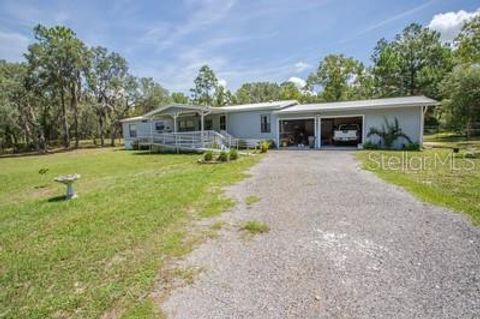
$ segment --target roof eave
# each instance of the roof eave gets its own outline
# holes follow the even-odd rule
[[[127,118],[119,120],[120,124],[121,123],[131,122],[144,120],[146,119],[142,116],[138,116],[140,117],[135,117]]]
[[[426,102],[416,103],[397,105],[370,106],[360,107],[349,107],[341,108],[337,107],[325,108],[321,108],[306,110],[292,110],[290,111],[287,109],[280,110],[274,113],[281,114],[306,113],[316,113],[327,112],[350,111],[374,110],[390,109],[403,108],[414,107],[437,106],[441,103],[432,99],[432,102]]]

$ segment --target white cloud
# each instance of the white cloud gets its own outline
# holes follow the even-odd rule
[[[227,81],[224,79],[219,79],[218,82],[219,85],[225,87],[223,88],[227,88]]]
[[[305,80],[298,77],[291,77],[286,81],[291,82],[300,90],[304,88],[306,84],[306,82]]]
[[[462,10],[455,12],[449,12],[437,14],[434,16],[428,26],[431,29],[440,32],[442,40],[447,42],[451,42],[458,34],[465,23],[470,20],[475,16],[480,14],[480,8],[473,12],[469,12]]]
[[[27,49],[29,41],[27,37],[21,34],[17,33],[13,33],[0,32],[0,59],[4,59],[8,61],[21,61],[23,58],[23,53],[25,53]]]
[[[295,72],[299,73],[303,71],[311,68],[311,65],[302,61],[298,61],[300,62],[295,63],[294,68],[295,66]]]

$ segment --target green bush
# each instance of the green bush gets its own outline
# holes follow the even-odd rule
[[[404,148],[405,150],[410,151],[416,151],[420,150],[420,144],[418,143],[411,143],[407,144]]]
[[[379,147],[378,144],[376,144],[370,141],[366,141],[368,142],[363,143],[363,149],[371,150],[375,150],[380,148]]]
[[[212,161],[213,159],[213,152],[211,151],[206,151],[208,152],[204,153],[203,159],[205,160],[203,161]]]
[[[270,147],[271,146],[270,142],[266,141],[268,140],[264,140],[260,142],[260,152],[262,153],[266,153]]]
[[[227,152],[223,151],[221,152],[220,152],[217,158],[218,162],[219,161],[225,162],[228,161],[229,157]]]
[[[464,154],[464,158],[471,159],[480,159],[480,152],[467,152]]]
[[[235,149],[231,149],[229,152],[229,159],[232,160],[237,160],[239,156],[238,151]]]

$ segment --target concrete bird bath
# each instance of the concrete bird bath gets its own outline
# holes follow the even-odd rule
[[[76,198],[77,196],[73,187],[73,183],[78,179],[80,178],[80,174],[75,174],[71,175],[61,176],[55,178],[54,181],[61,183],[67,186],[65,198],[66,199],[68,200]]]

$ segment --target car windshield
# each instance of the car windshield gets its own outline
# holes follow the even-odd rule
[[[358,130],[358,125],[356,124],[342,124],[344,125],[340,125],[339,128],[341,130]]]

